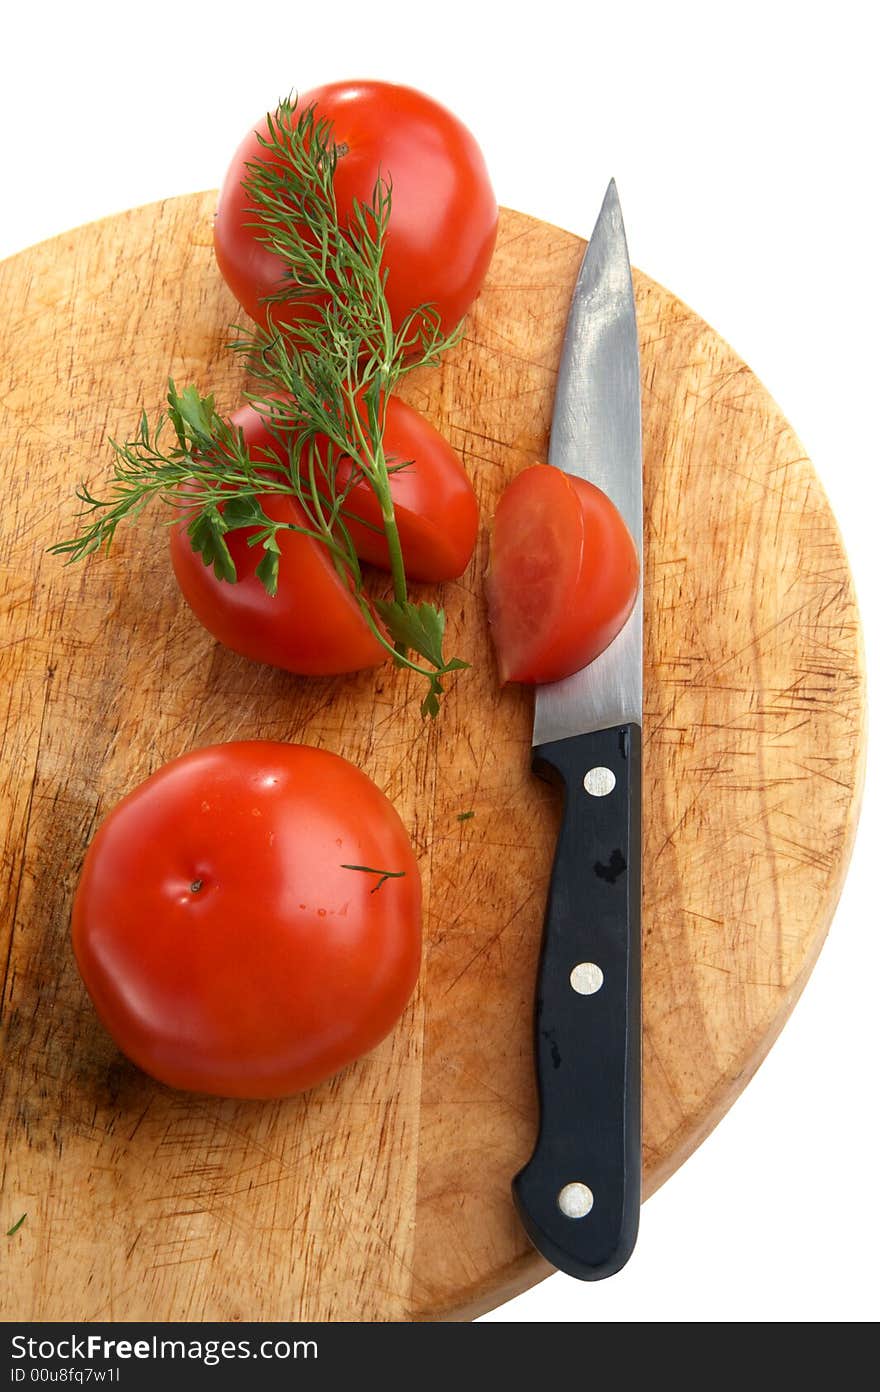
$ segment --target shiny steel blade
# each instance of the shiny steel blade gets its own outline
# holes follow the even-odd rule
[[[549,453],[550,464],[589,480],[608,494],[624,517],[642,558],[642,487],[641,402],[637,327],[630,265],[616,185],[611,180],[576,283],[565,334],[556,389]],[[641,578],[634,612],[612,644],[591,664],[561,682],[536,686],[533,745],[642,719],[642,670],[643,588]]]

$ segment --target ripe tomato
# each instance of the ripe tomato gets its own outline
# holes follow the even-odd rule
[[[367,776],[338,755],[306,746],[256,741],[219,745],[190,752],[168,763],[123,799],[104,821],[88,849],[74,903],[72,933],[77,964],[99,1015],[124,1054],[152,1076],[173,1087],[234,1097],[274,1098],[312,1087],[376,1045],[396,1023],[414,988],[419,969],[421,893],[418,866],[404,826],[391,803]],[[350,866],[365,866],[394,875],[379,884],[380,876]]]
[[[391,473],[390,486],[407,577],[414,580],[438,582],[459,577],[469,563],[477,537],[479,514],[475,493],[460,458],[441,434],[417,411],[393,395],[387,399],[384,439],[384,452],[389,465],[407,464]],[[348,499],[346,525],[359,557],[387,570],[388,549],[382,526],[381,508],[369,482],[362,480],[353,487]],[[336,480],[341,487],[352,474],[351,461],[342,461]]]
[[[415,581],[438,582],[459,577],[468,565],[476,542],[479,514],[475,493],[461,460],[448,442],[419,412],[395,396],[389,396],[386,405],[384,448],[387,462],[392,468],[390,486],[407,577]],[[362,478],[353,484],[346,503],[345,523],[359,558],[387,570],[389,561],[379,502],[369,482]],[[249,453],[254,460],[285,457],[284,448],[255,409],[247,405],[232,416],[232,424],[243,431]],[[354,466],[350,459],[340,460],[336,480],[340,490],[350,481]]]
[[[472,135],[450,112],[430,98],[410,88],[377,81],[335,82],[300,95],[298,111],[315,103],[317,116],[333,121],[333,137],[340,152],[334,182],[340,219],[345,225],[355,198],[369,205],[378,174],[392,181],[392,209],[386,244],[387,296],[395,329],[412,309],[426,302],[437,305],[446,331],[463,318],[479,291],[493,252],[499,214],[481,152]],[[256,135],[267,135],[265,119],[238,147],[221,189],[214,232],[218,266],[237,300],[251,317],[265,325],[266,309],[260,299],[278,291],[285,282],[283,261],[257,238],[252,202],[242,188],[247,164],[268,158]],[[276,322],[293,322],[302,312],[302,302],[291,302],[289,308],[272,307]]]
[[[372,632],[352,594],[334,568],[328,551],[319,542],[294,531],[279,532],[280,558],[277,593],[270,597],[256,573],[263,550],[249,547],[246,540],[256,529],[244,528],[227,533],[226,540],[239,579],[234,584],[218,578],[193,549],[183,521],[170,528],[170,546],[173,569],[182,594],[203,626],[221,643],[246,657],[304,675],[332,675],[377,666],[389,656]],[[265,513],[276,521],[305,524],[305,515],[293,496],[266,494],[261,499]]]
[[[522,471],[505,490],[496,511],[487,582],[490,627],[502,682],[553,682],[571,674],[593,660],[609,645],[629,616],[638,593],[639,567],[636,546],[618,510],[602,489],[553,467],[539,463]]]

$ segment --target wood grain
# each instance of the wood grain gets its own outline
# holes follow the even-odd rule
[[[2,780],[3,1139],[2,1228],[28,1211],[1,1264],[7,1319],[416,1319],[472,1316],[547,1274],[518,1230],[508,1182],[529,1151],[535,1122],[530,1050],[532,983],[558,809],[548,788],[529,776],[530,693],[496,690],[482,596],[486,535],[465,578],[445,588],[453,651],[474,663],[456,682],[435,727],[419,721],[417,686],[390,669],[345,680],[306,681],[247,662],[213,644],[177,597],[159,515],[121,536],[111,556],[64,569],[44,548],[72,529],[74,483],[107,473],[107,434],[126,435],[143,403],[158,410],[169,372],[236,405],[242,381],[222,345],[235,309],[211,262],[211,193],[143,208],[44,243],[0,266],[3,515]],[[857,817],[864,743],[864,681],[858,620],[843,548],[821,488],[797,438],[752,373],[711,329],[664,288],[636,275],[644,383],[646,553],[644,1183],[649,1195],[703,1139],[742,1089],[782,1026],[815,960],[839,895]],[[67,942],[70,903],[84,849],[100,817],[152,769],[190,747],[256,736],[313,742],[356,760],[393,798],[412,833],[425,879],[425,955],[420,988],[399,1028],[375,1053],[306,1097],[249,1105],[171,1093],[129,1066],[95,1020]],[[490,276],[463,341],[439,370],[410,381],[405,392],[463,453],[488,521],[501,485],[545,452],[560,339],[583,243],[559,230],[506,211]]]

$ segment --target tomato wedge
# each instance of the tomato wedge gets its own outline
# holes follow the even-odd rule
[[[604,492],[590,483],[543,463],[526,468],[504,491],[496,510],[487,583],[490,628],[502,682],[550,682],[562,679],[593,661],[611,642],[628,618],[638,593],[639,565],[635,544],[617,508]]]

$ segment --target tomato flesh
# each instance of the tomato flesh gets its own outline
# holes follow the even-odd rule
[[[526,469],[505,489],[496,511],[487,582],[490,628],[502,681],[543,683],[559,680],[586,666],[610,644],[630,614],[638,592],[639,568],[636,546],[620,514],[606,494],[592,484],[541,463]]]
[[[419,971],[421,894],[418,866],[404,827],[391,803],[367,776],[338,755],[308,747],[253,740],[192,751],[164,766],[126,797],[104,821],[87,852],[74,904],[72,930],[76,961],[101,1019],[123,1052],[150,1075],[173,1087],[234,1097],[273,1098],[313,1086],[376,1045],[396,1023],[411,994]],[[379,876],[344,867],[356,864],[394,873],[377,888]]]
[[[398,330],[409,312],[425,303],[436,304],[447,332],[464,316],[480,289],[491,258],[497,232],[498,209],[479,146],[463,124],[439,103],[410,88],[379,81],[331,83],[300,95],[298,110],[316,104],[316,116],[332,120],[334,140],[340,152],[333,183],[342,225],[349,220],[354,200],[370,205],[378,174],[392,181],[392,208],[383,265],[389,270],[386,293],[394,327]],[[284,288],[284,262],[257,237],[251,200],[242,187],[247,164],[268,158],[257,137],[268,133],[265,119],[244,140],[234,156],[221,189],[215,226],[215,248],[219,268],[236,298],[250,316],[265,325],[267,310],[262,298]],[[275,323],[292,323],[308,310],[300,300],[272,306]]]

